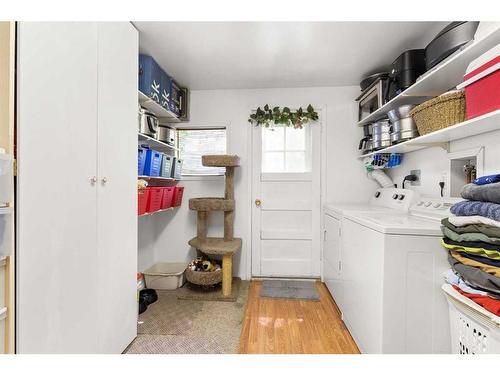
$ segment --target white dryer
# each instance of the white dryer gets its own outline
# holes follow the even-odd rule
[[[395,206],[398,201],[404,201],[406,197],[401,198],[401,193],[393,193],[380,189],[370,202],[383,207],[397,207],[392,209],[376,211],[343,211],[340,242],[342,253],[342,277],[343,299],[342,308],[343,318],[361,351],[367,353],[450,353],[450,339],[447,304],[441,289],[443,272],[449,268],[446,251],[440,246],[441,233],[439,219],[449,215],[449,208],[456,199],[430,198],[420,199],[416,196],[411,196],[413,203],[408,211],[403,205]]]

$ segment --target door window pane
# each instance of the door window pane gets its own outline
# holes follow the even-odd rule
[[[282,127],[262,128],[262,164],[261,168],[263,173],[302,173],[311,171],[311,149],[312,145],[311,134],[311,125],[306,125],[301,129],[295,129],[291,127]]]
[[[285,156],[286,164],[285,163],[286,172],[291,173],[298,173],[307,171],[306,164],[306,155],[305,151],[295,151],[291,152],[286,152]]]
[[[267,173],[278,173],[283,172],[284,168],[284,152],[267,152],[263,154],[262,165],[262,172]]]

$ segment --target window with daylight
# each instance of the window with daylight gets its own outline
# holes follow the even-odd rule
[[[183,161],[182,176],[205,176],[224,175],[225,168],[204,167],[201,162],[201,156],[208,154],[214,155],[217,154],[226,154],[226,128],[222,127],[212,128],[191,128],[177,129],[177,139],[179,151],[179,157]]]
[[[278,127],[262,128],[262,173],[300,173],[311,172],[311,150],[312,146],[311,135],[311,126],[306,125],[301,129],[296,129],[292,127]]]

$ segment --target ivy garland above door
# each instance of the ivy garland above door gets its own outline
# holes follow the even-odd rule
[[[270,127],[274,125],[280,126],[292,127],[296,129],[301,129],[304,124],[317,121],[319,117],[317,112],[314,109],[310,103],[304,111],[301,107],[293,112],[289,107],[282,108],[278,107],[270,108],[267,103],[262,110],[259,106],[255,112],[250,115],[249,122],[258,126]]]

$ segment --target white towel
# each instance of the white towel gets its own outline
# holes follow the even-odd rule
[[[493,226],[498,227],[500,228],[500,222],[486,217],[476,215],[474,216],[455,216],[453,215],[449,217],[449,222],[455,226],[458,227],[464,226],[472,224],[484,224]]]

